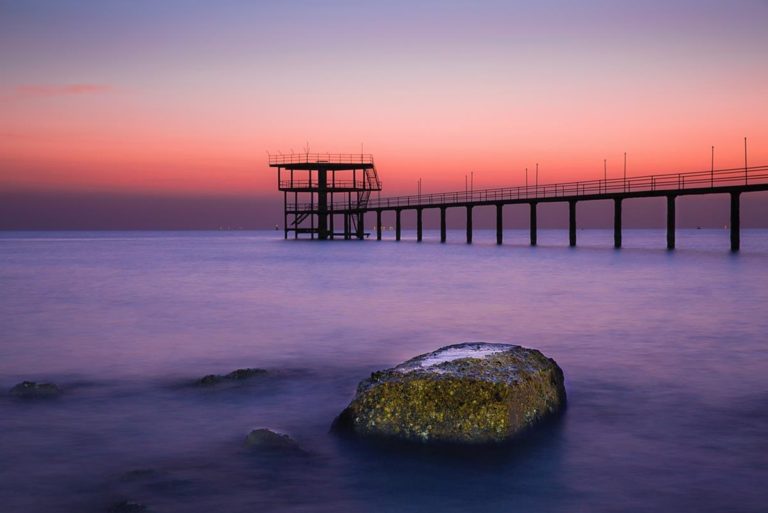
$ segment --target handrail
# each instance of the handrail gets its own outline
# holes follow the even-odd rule
[[[322,163],[345,164],[373,164],[373,154],[342,154],[320,153],[292,153],[288,154],[269,155],[269,165],[273,166],[285,164]]]
[[[375,183],[367,182],[365,184],[361,178],[356,181],[350,180],[337,180],[326,183],[326,188],[329,192],[335,189],[352,189],[362,191],[366,190],[370,191],[373,190],[377,191],[381,189],[381,182],[377,180]],[[281,180],[279,183],[279,189],[315,189],[319,188],[319,184],[318,180],[297,180]]]
[[[375,199],[368,199],[366,210],[380,208],[430,206],[514,200],[533,200],[540,199],[606,195],[611,194],[634,193],[660,191],[671,192],[698,189],[768,183],[768,166],[746,167],[678,173],[673,173],[622,178],[604,179],[538,185],[496,188],[468,191],[456,191]],[[312,208],[310,203],[292,203],[287,205],[293,209]]]
[[[395,207],[403,207],[460,204],[464,203],[582,196],[618,193],[630,193],[654,191],[671,191],[720,186],[730,186],[768,183],[768,165],[681,173],[673,173],[622,178],[604,179],[524,186],[496,188],[468,191],[457,191],[383,198],[369,201],[367,209]]]

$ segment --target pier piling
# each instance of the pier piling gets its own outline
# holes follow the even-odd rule
[[[572,248],[576,246],[576,201],[572,199],[569,203],[569,244]]]
[[[503,242],[503,204],[496,204],[496,241],[497,245],[501,245]]]
[[[440,207],[440,242],[445,243],[447,238],[446,227],[446,207]]]
[[[740,192],[731,192],[730,213],[730,229],[731,251],[736,252],[740,249]]]
[[[466,206],[466,240],[467,244],[472,244],[472,237],[473,233],[472,226],[472,206]]]
[[[667,249],[671,250],[675,248],[675,221],[676,217],[675,206],[675,195],[667,195]]]
[[[617,197],[614,201],[614,248],[621,248],[622,244],[622,199]]]
[[[530,202],[530,246],[537,246],[537,202]]]
[[[400,241],[401,239],[401,209],[397,209],[396,212],[396,241]]]
[[[417,212],[417,241],[420,242],[422,241],[422,227],[423,229],[422,221],[422,217],[423,209],[418,207]]]
[[[382,240],[382,210],[378,209],[377,211],[376,209],[376,224],[377,236],[377,240]]]

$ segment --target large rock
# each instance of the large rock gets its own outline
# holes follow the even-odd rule
[[[10,389],[9,393],[17,398],[26,399],[36,399],[57,397],[61,394],[61,390],[57,385],[50,383],[40,383],[28,381],[24,381],[16,385]]]
[[[563,408],[566,400],[563,373],[557,364],[537,350],[506,344],[466,343],[444,347],[434,352],[416,357],[390,369],[376,372],[358,385],[356,397],[334,422],[334,429],[364,435],[424,442],[483,443],[504,441]]]

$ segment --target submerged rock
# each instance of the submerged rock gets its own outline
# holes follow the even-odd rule
[[[16,397],[26,399],[48,398],[57,397],[61,394],[61,390],[57,385],[50,383],[40,383],[28,381],[25,381],[16,385],[10,389],[10,394]]]
[[[249,379],[258,376],[262,376],[268,373],[266,370],[257,368],[245,368],[243,369],[238,369],[225,375],[219,375],[211,374],[205,376],[198,381],[199,385],[209,386],[229,381],[237,381]]]
[[[110,513],[140,513],[149,511],[147,506],[143,504],[126,500],[124,500],[111,504],[107,510]]]
[[[423,442],[476,443],[500,442],[508,439],[563,408],[566,400],[563,374],[557,363],[536,350],[508,344],[466,343],[448,346],[414,358],[392,368],[376,372],[358,385],[356,397],[334,422],[332,429],[362,435]]]
[[[275,451],[286,451],[303,452],[296,441],[286,434],[280,433],[264,428],[259,428],[251,431],[247,436],[244,443],[246,448],[253,449]]]

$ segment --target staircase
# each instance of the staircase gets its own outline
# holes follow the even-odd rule
[[[375,167],[365,169],[364,190],[357,193],[357,197],[356,208],[361,209],[366,209],[372,190],[381,190],[381,184]],[[352,217],[352,233],[358,233],[358,223],[357,216],[353,215]]]

